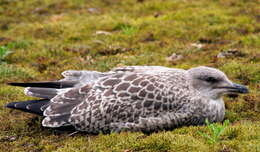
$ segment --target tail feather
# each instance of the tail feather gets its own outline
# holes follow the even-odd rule
[[[45,105],[48,105],[50,101],[47,99],[43,99],[41,100],[31,100],[19,102],[12,102],[7,104],[6,107],[8,108],[20,110],[22,111],[31,113],[36,114],[42,116],[43,116],[43,112],[47,106]],[[43,107],[45,108],[42,108]]]
[[[68,120],[69,120],[70,114],[64,114],[66,115],[57,116],[45,117],[42,122],[42,125],[46,127],[58,128],[59,127],[65,126],[69,126],[71,125]]]
[[[8,108],[15,109],[35,114],[42,116],[43,116],[43,111],[49,106],[50,102],[50,100],[46,99],[43,99],[39,100],[32,100],[17,102],[12,102],[7,104],[6,107]],[[69,124],[71,123],[68,122],[70,115],[71,114],[68,114],[59,116],[51,117],[45,117],[44,121],[42,122],[43,126],[52,127],[52,128],[56,128],[61,131],[75,131],[75,128]]]
[[[50,81],[48,82],[39,82],[23,83],[7,83],[10,85],[14,86],[27,87],[31,87],[46,88],[58,88],[56,89],[65,88],[70,88],[74,86],[76,83],[77,85],[77,81],[53,81],[55,82]]]

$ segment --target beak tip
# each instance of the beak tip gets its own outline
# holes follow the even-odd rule
[[[242,92],[245,93],[249,93],[249,89],[247,88]]]
[[[244,94],[249,93],[249,89],[245,86],[238,84],[234,84],[234,87],[237,88],[239,93],[243,93]]]

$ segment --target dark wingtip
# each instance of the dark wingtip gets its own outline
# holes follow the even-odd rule
[[[11,109],[15,108],[15,104],[18,102],[12,102],[5,105],[6,108],[13,108]]]
[[[14,86],[27,87],[27,84],[29,83],[16,83],[10,82],[12,83],[6,83],[9,85]]]
[[[7,83],[7,85],[15,86],[17,84],[15,83],[10,82],[12,83]]]
[[[7,84],[12,86],[27,87],[33,87],[48,88],[68,88],[72,87],[77,83],[74,81],[52,81],[48,82],[38,82],[22,83],[15,83],[17,82],[13,83],[14,82],[10,83],[7,83]]]
[[[43,110],[41,108],[49,103],[49,100],[47,99],[41,99],[39,100],[32,100],[16,102],[11,102],[5,105],[6,108],[16,109],[19,110],[30,113],[36,114],[42,116],[43,114]]]

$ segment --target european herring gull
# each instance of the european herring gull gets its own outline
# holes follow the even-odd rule
[[[64,79],[58,81],[52,82],[14,83],[9,83],[12,85],[25,87],[25,95],[42,98],[39,100],[35,100],[19,102],[13,102],[6,105],[9,108],[18,109],[23,111],[40,115],[44,117],[42,124],[45,127],[50,127],[57,128],[67,126],[71,126],[80,131],[84,131],[88,133],[105,133],[127,131],[155,132],[161,130],[166,130],[173,129],[177,127],[193,125],[200,125],[204,124],[206,119],[211,122],[218,122],[223,121],[225,110],[224,102],[222,98],[223,94],[248,93],[248,89],[244,86],[236,84],[229,80],[223,72],[217,69],[203,66],[192,68],[187,70],[163,67],[161,66],[128,66],[114,69],[108,72],[86,71],[75,71],[71,70],[63,72]]]

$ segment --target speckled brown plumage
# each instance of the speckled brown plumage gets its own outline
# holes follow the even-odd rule
[[[50,102],[44,105],[43,113],[44,119],[42,125],[48,127],[59,127],[68,125],[73,126],[78,130],[90,133],[130,131],[138,131],[151,132],[166,129],[171,129],[186,125],[200,125],[204,123],[207,118],[212,122],[223,121],[225,109],[223,101],[221,97],[224,93],[221,91],[210,89],[219,85],[215,83],[207,82],[209,78],[214,79],[220,84],[233,84],[222,72],[216,69],[205,67],[200,67],[187,70],[176,69],[156,66],[132,66],[128,67],[118,68],[104,73],[92,71],[67,71],[62,74],[66,77],[58,82],[72,81],[76,83],[72,87],[68,88],[55,89],[54,92],[43,87],[45,97],[50,97]],[[26,95],[41,97],[41,88],[36,89],[32,87],[25,90]]]

